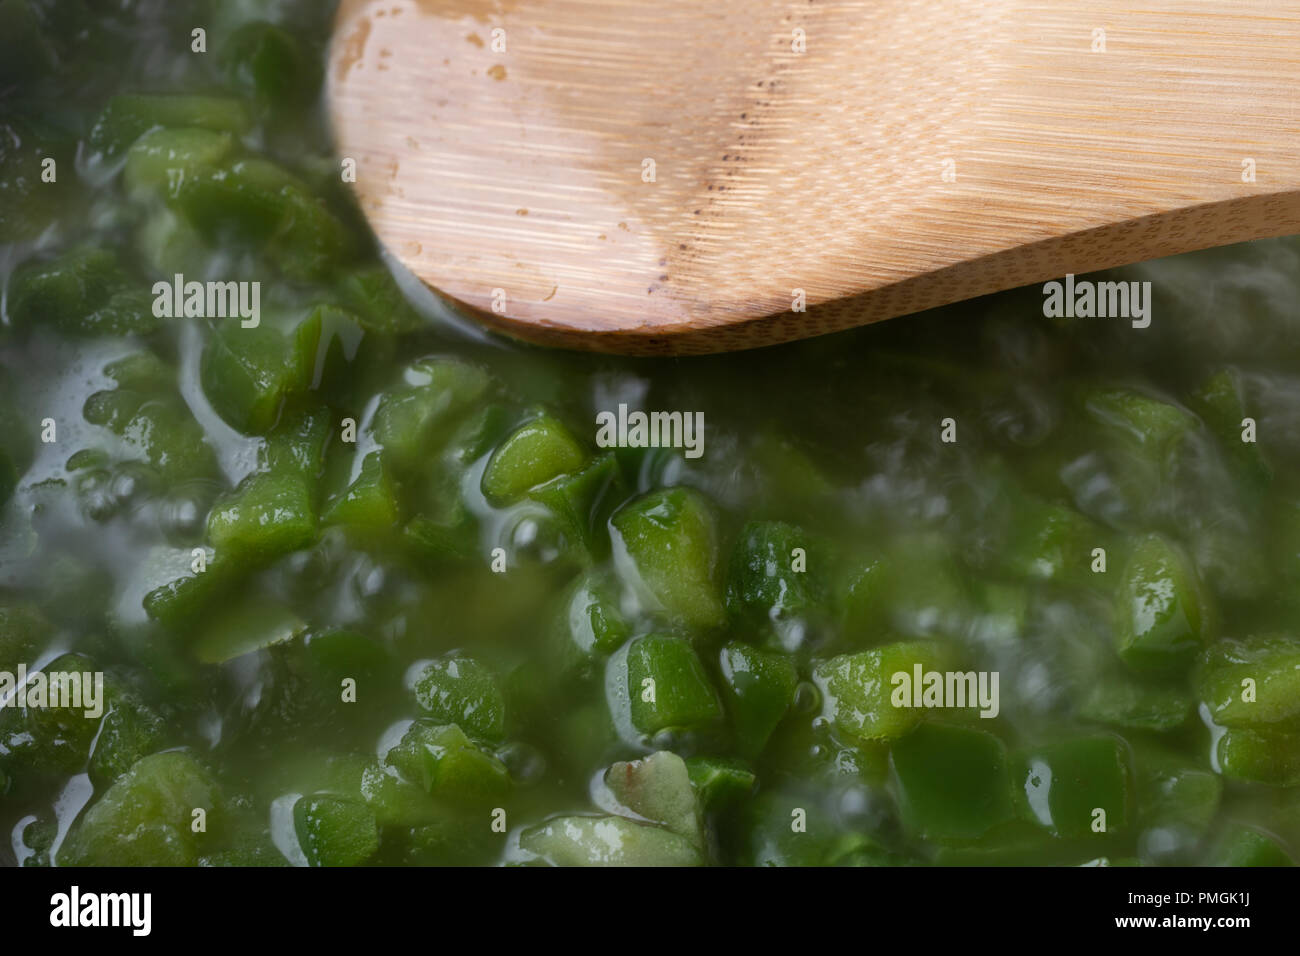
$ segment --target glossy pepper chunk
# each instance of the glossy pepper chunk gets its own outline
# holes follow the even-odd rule
[[[603,558],[609,551],[606,523],[617,504],[626,498],[626,487],[615,455],[607,454],[596,458],[576,472],[561,475],[531,489],[529,497],[543,504],[556,516],[569,540],[584,549],[584,553]]]
[[[914,703],[914,696],[908,696],[900,675],[913,682],[918,665],[923,673],[945,670],[950,654],[942,645],[932,642],[917,641],[892,643],[871,650],[839,656],[816,663],[812,678],[823,694],[823,716],[829,718],[838,731],[851,737],[870,739],[891,739],[903,736],[920,722],[924,711],[913,706],[895,706],[894,694],[899,693],[904,704]]]
[[[422,473],[433,455],[445,445],[459,426],[492,388],[492,378],[480,367],[457,359],[430,357],[414,362],[404,373],[404,384],[383,394],[374,416],[373,434],[395,466],[405,472]]]
[[[311,866],[354,866],[364,862],[379,849],[379,835],[374,812],[362,801],[326,794],[303,797],[294,804],[293,819],[299,845]]]
[[[140,283],[134,283],[123,269],[114,253],[101,247],[83,246],[74,249],[53,260],[32,262],[18,269],[10,281],[7,310],[16,326],[53,327],[69,334],[85,336],[143,334],[153,331],[159,324],[152,311],[152,300]]]
[[[327,506],[322,515],[322,523],[328,525],[341,525],[371,531],[381,531],[392,528],[400,517],[393,480],[379,451],[365,455],[357,478]]]
[[[730,613],[740,621],[774,635],[779,646],[791,652],[803,644],[807,629],[827,602],[822,583],[825,571],[816,568],[816,562],[824,559],[820,550],[813,546],[810,536],[795,526],[781,522],[750,522],[742,530],[732,555],[727,575],[726,604]],[[808,560],[814,561],[814,571],[808,571]]]
[[[150,192],[163,196],[175,196],[187,177],[206,168],[214,167],[228,157],[234,147],[230,133],[193,128],[157,128],[143,135],[128,151],[124,175],[128,190]]]
[[[1197,689],[1202,700],[1206,702],[1215,723],[1232,727],[1245,727],[1274,725],[1300,717],[1300,641],[1288,635],[1265,635],[1244,640],[1224,639],[1205,650],[1197,675]]]
[[[83,815],[58,853],[59,865],[132,866],[193,866],[205,836],[192,832],[193,809],[204,809],[213,825],[225,804],[209,771],[186,751],[169,751],[142,758],[117,780]]]
[[[686,761],[690,781],[695,790],[702,811],[707,812],[726,809],[732,807],[752,794],[758,777],[748,765],[738,759],[711,757],[692,757]]]
[[[614,533],[615,561],[621,575],[636,589],[648,606],[687,626],[707,629],[724,623],[724,611],[717,585],[717,533],[711,508],[701,494],[688,488],[672,488],[649,493],[625,505],[612,516],[610,524]]]
[[[633,640],[628,646],[626,656],[626,686],[630,699],[632,724],[643,734],[654,734],[664,729],[689,728],[711,723],[721,718],[722,709],[697,653],[688,640],[674,636],[653,634]]]
[[[1013,772],[1017,787],[1031,818],[1055,834],[1068,839],[1115,832],[1129,826],[1133,799],[1131,756],[1120,739],[1108,735],[1072,739],[1019,752],[1013,759]]]
[[[925,722],[912,733],[892,743],[891,764],[899,796],[899,808],[905,826],[914,833],[932,839],[973,840],[995,827],[1014,819],[1013,779],[1005,746],[993,735],[974,729]]]
[[[615,582],[606,573],[589,571],[578,577],[566,591],[559,602],[551,628],[551,645],[554,659],[561,670],[582,671],[618,650],[630,635],[630,627],[620,608]]]
[[[321,328],[319,313],[313,313],[289,335],[266,324],[246,328],[234,319],[221,320],[215,327],[203,355],[200,375],[205,395],[227,424],[246,434],[264,434],[277,422],[283,402],[289,396],[305,393],[311,387]]]
[[[121,94],[113,97],[93,125],[89,137],[92,147],[117,152],[129,146],[145,133],[157,127],[190,127],[235,134],[244,132],[252,122],[247,110],[238,99],[223,97],[161,94]]]
[[[1215,752],[1220,770],[1225,777],[1277,786],[1290,787],[1300,785],[1300,732],[1289,730],[1258,729],[1228,728],[1218,740]]]
[[[46,664],[39,676],[29,674],[25,708],[11,704],[0,711],[0,761],[13,771],[33,771],[43,774],[74,774],[84,767],[99,728],[106,701],[99,699],[99,713],[87,717],[88,701],[82,696],[83,707],[61,707],[51,698],[52,674],[79,674],[78,685],[94,694],[93,675],[97,668],[92,661],[81,655],[65,654]],[[7,698],[16,691],[15,678],[10,672],[0,677],[0,693]]]
[[[494,504],[503,505],[518,499],[531,489],[560,475],[579,471],[587,461],[587,453],[568,429],[554,417],[544,415],[520,426],[499,445],[490,457],[482,478],[482,490],[486,498]]]
[[[311,484],[319,478],[325,466],[325,453],[331,434],[333,423],[328,408],[317,406],[286,414],[268,434],[265,442],[259,450],[259,468],[266,471],[296,474]]]
[[[236,490],[216,503],[209,515],[207,526],[209,540],[220,561],[245,561],[258,564],[268,562],[278,556],[309,546],[316,539],[316,521],[309,489],[300,477],[286,474],[255,474],[244,480]]]
[[[405,734],[399,744],[388,752],[384,762],[398,771],[405,779],[438,798],[459,805],[478,806],[489,800],[499,799],[510,787],[510,778],[506,767],[497,759],[474,744],[456,724],[433,725],[417,721]]]
[[[753,755],[761,751],[770,735],[790,707],[798,681],[798,673],[792,660],[786,654],[759,650],[740,642],[730,642],[721,649],[719,659],[724,701],[731,716],[741,754]]]
[[[1205,612],[1203,591],[1193,566],[1184,553],[1164,538],[1151,534],[1137,543],[1124,570],[1117,598],[1115,640],[1119,655],[1130,666],[1141,669],[1164,669],[1189,664],[1202,643],[1202,625]]]
[[[505,702],[492,671],[477,660],[466,656],[428,662],[415,681],[414,690],[417,703],[433,720],[457,724],[470,734],[491,741],[501,741],[505,732]]]
[[[278,166],[261,158],[244,158],[193,174],[177,189],[173,204],[191,225],[210,243],[236,243],[256,252],[296,279],[319,279],[348,254],[353,241],[345,225],[317,199],[300,179]]]

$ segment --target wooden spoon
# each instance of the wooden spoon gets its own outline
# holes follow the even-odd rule
[[[1209,246],[1300,231],[1300,0],[890,0],[343,0],[330,58],[328,92],[339,153],[355,163],[357,195],[378,236],[418,277],[512,335],[547,344],[625,353],[685,353],[747,348],[842,329],[1003,289]]]

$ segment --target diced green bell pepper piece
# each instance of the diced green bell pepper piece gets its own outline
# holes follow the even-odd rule
[[[652,609],[662,611],[671,619],[693,628],[713,628],[726,620],[717,584],[717,533],[711,508],[702,495],[691,489],[678,487],[651,492],[620,508],[610,520],[615,536],[615,561],[620,571]]]
[[[145,393],[120,389],[98,391],[87,397],[82,410],[83,418],[90,424],[106,427],[118,434],[123,433],[127,425],[146,400]]]
[[[109,700],[90,755],[89,772],[92,780],[98,784],[110,783],[126,773],[138,760],[163,748],[168,736],[168,725],[164,718],[135,695],[112,687],[108,692]]]
[[[1188,663],[1202,644],[1202,623],[1204,612],[1204,596],[1194,568],[1183,552],[1163,538],[1152,534],[1137,542],[1124,572],[1118,594],[1116,613],[1116,642],[1119,656],[1134,668],[1156,669],[1174,667]]]
[[[196,862],[202,837],[192,832],[193,810],[205,809],[210,833],[222,808],[220,794],[209,772],[187,751],[169,751],[143,758],[121,777],[85,812],[58,853],[59,865],[130,866],[192,866]]]
[[[224,565],[216,564],[213,549],[204,549],[201,565],[191,549],[156,546],[134,570],[122,592],[123,601],[138,600],[149,617],[173,629],[184,627],[194,622],[207,603],[219,590],[228,577],[224,572]],[[120,617],[127,622],[134,618],[137,607],[123,607]],[[195,570],[196,566],[204,567],[202,571]]]
[[[790,707],[798,681],[798,673],[792,660],[786,654],[759,650],[740,642],[730,642],[720,650],[720,665],[724,701],[732,718],[740,751],[752,757],[762,750],[772,732]]]
[[[1300,733],[1287,730],[1228,728],[1217,742],[1217,758],[1223,776],[1235,779],[1286,787],[1300,785]]]
[[[361,794],[374,813],[380,828],[411,827],[432,823],[446,815],[446,808],[435,800],[421,787],[402,778],[393,767],[366,767],[362,775]]]
[[[610,655],[623,645],[630,634],[630,628],[621,611],[615,584],[604,571],[588,571],[578,577],[566,591],[559,603],[550,631],[553,653],[551,657],[561,671],[585,671],[594,663]]]
[[[91,680],[90,691],[94,693],[93,674],[97,667],[88,659],[76,654],[65,654],[46,664],[40,671],[46,676],[35,681],[30,673],[27,691],[27,707],[20,709],[13,705],[0,710],[0,757],[12,770],[31,769],[43,774],[72,774],[83,770],[103,715],[86,716],[89,705],[83,695],[80,707],[59,707],[53,697],[55,675],[78,673],[80,686],[86,688],[85,681]],[[0,682],[0,695],[7,697],[14,689],[12,675]],[[45,687],[43,701],[36,696]],[[101,710],[107,702],[98,700]]]
[[[322,516],[322,523],[328,525],[342,525],[375,532],[391,529],[398,522],[399,514],[393,483],[380,453],[376,451],[365,456],[358,477],[327,506]]]
[[[395,466],[407,472],[423,473],[434,456],[452,435],[455,428],[487,394],[492,384],[492,378],[480,367],[456,360],[434,357],[420,360],[408,369],[405,376],[406,384],[385,394],[376,410],[372,428],[376,439]]]
[[[120,434],[127,444],[139,450],[145,461],[154,468],[165,483],[171,484],[214,475],[217,469],[215,453],[206,441],[202,427],[195,421],[187,406],[177,398],[144,401],[122,428]]]
[[[115,382],[118,388],[124,390],[149,392],[154,391],[174,391],[177,381],[177,372],[154,352],[145,350],[131,353],[104,366],[103,373]]]
[[[773,631],[782,647],[791,652],[800,646],[808,623],[827,602],[821,583],[825,575],[815,567],[820,555],[807,534],[789,523],[769,522],[749,522],[743,529],[731,557],[727,578],[725,605],[733,617],[747,625]],[[803,552],[803,570],[795,570],[795,549]],[[814,565],[811,572],[806,569],[809,559]]]
[[[950,655],[942,645],[926,642],[898,642],[858,653],[842,655],[817,663],[813,670],[813,680],[822,692],[824,716],[830,719],[837,730],[851,737],[866,739],[890,739],[903,736],[920,722],[923,711],[912,706],[915,697],[906,693],[914,680],[917,665],[925,673],[946,670]],[[895,695],[906,706],[894,706]],[[906,674],[907,683],[895,677]]]
[[[435,726],[417,722],[406,733],[399,744],[388,752],[385,762],[399,772],[405,779],[441,800],[468,806],[480,806],[503,797],[510,788],[509,772],[503,763],[474,744],[456,724]]]
[[[93,147],[115,153],[129,146],[145,133],[156,127],[195,127],[213,131],[240,134],[249,127],[251,120],[243,104],[236,98],[164,94],[123,94],[112,98],[91,129],[89,140]]]
[[[143,135],[128,151],[125,178],[128,190],[153,192],[165,196],[175,196],[186,178],[199,170],[216,166],[229,155],[233,147],[233,139],[229,133],[193,128],[157,128]]]
[[[490,741],[502,741],[505,731],[505,703],[495,677],[489,668],[472,658],[457,657],[430,662],[415,680],[414,690],[416,701],[425,712],[439,722],[457,724],[471,735]]]
[[[272,472],[296,474],[311,484],[319,478],[325,466],[325,452],[333,426],[330,411],[322,406],[298,411],[283,416],[267,436],[264,444],[259,450],[259,469]]]
[[[215,504],[208,518],[208,537],[219,561],[226,562],[261,564],[287,553],[310,546],[316,539],[316,523],[309,490],[302,479],[292,475],[270,474],[254,474],[243,481],[236,490]]]
[[[544,504],[560,521],[568,539],[598,558],[603,558],[608,552],[607,522],[616,505],[626,498],[626,487],[616,457],[611,453],[596,458],[580,470],[570,474],[564,474],[531,489],[529,497]]]
[[[891,760],[903,824],[911,832],[929,839],[973,840],[1015,817],[1012,777],[1006,748],[999,739],[983,731],[926,722],[891,745]]]
[[[645,867],[702,865],[704,861],[698,848],[687,839],[664,828],[636,823],[624,817],[610,816],[571,816],[554,818],[524,831],[520,838],[520,848],[554,866],[630,866]]]
[[[1300,716],[1300,640],[1287,635],[1267,635],[1244,640],[1226,639],[1216,642],[1205,651],[1197,676],[1197,689],[1200,697],[1208,706],[1215,723],[1231,727],[1265,726],[1292,721]]]
[[[560,475],[579,471],[589,457],[577,440],[563,424],[549,416],[542,416],[520,426],[497,447],[488,462],[482,478],[482,489],[489,502],[503,506],[520,498],[530,489]]]
[[[276,264],[289,276],[299,279],[321,279],[351,250],[352,240],[348,230],[298,178],[267,160],[251,158],[200,171],[186,179],[177,191],[174,203],[188,222],[211,244],[234,243],[248,246]]]
[[[364,862],[376,853],[379,845],[378,829],[374,813],[363,801],[345,799],[330,795],[301,797],[294,805],[293,813],[295,829],[299,844],[310,865],[336,867],[355,866]]]
[[[321,324],[319,313],[313,313],[289,336],[265,324],[246,328],[233,319],[221,320],[215,327],[203,355],[200,373],[204,393],[227,424],[246,434],[264,434],[276,423],[285,397],[305,393],[311,387]]]
[[[605,782],[621,805],[643,818],[659,824],[691,841],[696,846],[703,847],[704,837],[695,790],[692,786],[686,764],[679,756],[668,751],[659,751],[641,759],[613,764],[605,774]]]
[[[469,465],[492,451],[509,432],[514,422],[515,413],[510,406],[500,402],[492,402],[469,415],[455,431],[449,441],[447,451],[454,461],[462,465]],[[594,469],[602,459],[597,459],[587,470]]]
[[[48,326],[73,335],[108,335],[145,334],[154,330],[159,322],[152,313],[152,298],[122,270],[116,255],[106,249],[95,247],[79,247],[53,260],[34,262],[17,269],[10,282],[8,308],[13,324],[20,326]]]
[[[722,709],[697,653],[688,640],[679,637],[652,634],[636,639],[629,644],[626,657],[626,685],[630,700],[632,724],[643,734],[654,734],[665,729],[689,728],[710,723],[722,718]]]
[[[1124,829],[1130,822],[1133,797],[1131,758],[1126,745],[1116,737],[1099,736],[1072,739],[1019,752],[1013,759],[1013,774],[1029,819],[1035,820],[1053,833],[1066,839],[1112,833]]]
[[[1153,459],[1161,459],[1196,426],[1195,418],[1180,407],[1133,390],[1118,388],[1100,388],[1092,391],[1085,397],[1084,408],[1093,419],[1103,425],[1116,430],[1149,451]]]
[[[757,780],[755,773],[743,762],[728,758],[706,757],[692,757],[686,761],[690,781],[695,790],[701,809],[705,812],[729,809],[752,794]]]

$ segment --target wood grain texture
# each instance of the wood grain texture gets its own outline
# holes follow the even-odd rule
[[[982,0],[343,0],[327,80],[339,154],[357,160],[357,197],[382,241],[420,278],[508,333],[545,344],[639,354],[708,352],[765,345],[900,315],[1015,286],[1214,245],[1300,232],[1300,0]],[[804,289],[809,311],[791,312],[794,289]],[[492,29],[504,29],[505,52],[492,49]],[[497,289],[505,291],[505,314],[490,311]],[[1243,160],[1254,160],[1256,181],[1243,182]],[[655,182],[642,181],[645,159],[655,160]],[[1105,30],[1105,52],[1092,50],[1097,29]],[[806,53],[792,49],[796,29],[806,37]]]

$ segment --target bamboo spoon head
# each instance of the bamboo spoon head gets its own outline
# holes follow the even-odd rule
[[[354,162],[357,197],[381,240],[422,280],[507,332],[542,343],[632,353],[704,352],[769,344],[898,315],[1025,283],[1228,242],[1300,231],[1300,112],[1293,92],[1300,75],[1300,4],[1246,0],[1213,15],[1193,0],[1161,2],[1137,14],[1118,0],[989,2],[714,0],[343,0],[338,16],[327,83],[339,155]],[[1244,159],[1261,172],[1247,182]]]

